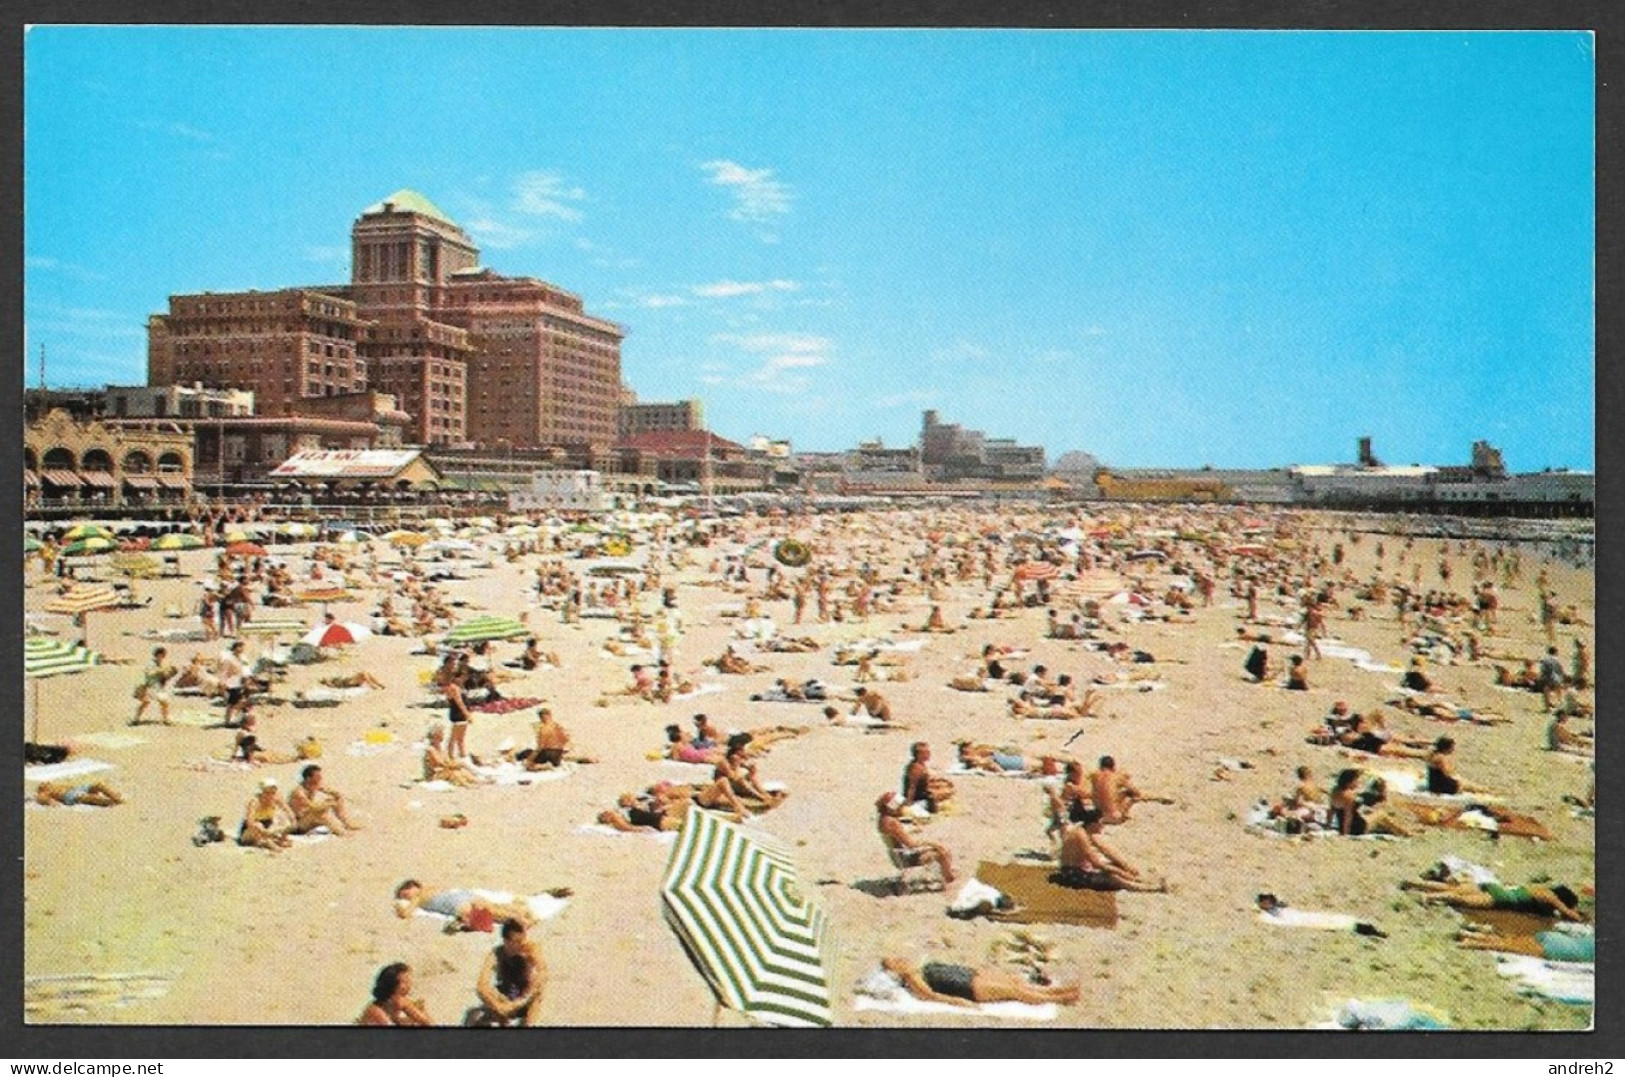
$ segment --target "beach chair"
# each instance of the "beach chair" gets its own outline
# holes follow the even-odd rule
[[[891,882],[893,893],[899,895],[906,893],[922,891],[943,891],[945,887],[940,864],[935,861],[922,863],[919,859],[920,851],[905,848],[888,841],[884,841],[889,860],[898,873]]]

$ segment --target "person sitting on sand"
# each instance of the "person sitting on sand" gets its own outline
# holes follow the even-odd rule
[[[1052,1003],[1072,1006],[1081,996],[1081,985],[1077,983],[1065,985],[1043,985],[1030,983],[1002,970],[928,961],[917,967],[899,956],[882,959],[882,969],[913,997],[926,1001],[968,1007],[983,1003],[1012,1001],[1033,1005]]]
[[[1252,679],[1253,683],[1263,684],[1269,675],[1269,664],[1268,653],[1263,644],[1257,644],[1250,651],[1244,663],[1244,672]]]
[[[177,689],[195,689],[208,698],[221,694],[222,689],[219,680],[210,669],[207,660],[203,654],[196,654],[191,660],[175,677],[172,685]]]
[[[1327,793],[1314,778],[1312,770],[1308,765],[1300,765],[1296,771],[1296,784],[1291,792],[1270,807],[1268,816],[1288,820],[1290,833],[1302,829],[1302,824],[1319,823],[1325,819],[1327,807]],[[1295,830],[1291,828],[1294,821],[1298,824]]]
[[[458,889],[430,892],[417,879],[406,879],[395,889],[394,906],[397,917],[408,919],[419,909],[449,918],[454,930],[489,930],[494,924],[509,920],[517,921],[528,926],[536,921],[529,904],[521,900],[498,902],[483,898],[470,889]],[[558,888],[548,892],[559,897],[569,896],[570,890]]]
[[[884,724],[891,724],[892,714],[889,703],[883,695],[874,689],[860,686],[855,689],[855,704],[851,712],[855,717],[862,709],[872,719]]]
[[[529,937],[525,923],[510,919],[502,922],[501,942],[488,953],[479,975],[475,992],[482,1005],[469,1021],[471,1025],[489,1027],[516,1025],[527,1027],[537,1023],[548,971],[538,943]]]
[[[258,741],[257,717],[251,712],[244,715],[243,723],[235,732],[231,759],[244,762],[256,766],[288,763],[296,760],[298,756],[271,752]]]
[[[557,768],[564,763],[570,743],[570,735],[555,719],[550,708],[543,707],[538,710],[534,748],[521,751],[514,756],[515,761],[522,762],[529,771]],[[588,758],[582,757],[578,761],[591,762]]]
[[[475,772],[465,760],[451,757],[445,749],[445,731],[437,725],[430,728],[426,735],[426,745],[422,760],[422,780],[426,782],[445,781],[455,786],[464,787],[490,783],[493,779]]]
[[[71,806],[84,805],[98,807],[110,807],[124,803],[124,798],[110,785],[101,781],[87,781],[59,780],[40,782],[35,793],[35,803],[46,806]]]
[[[262,848],[272,852],[277,852],[292,845],[289,835],[295,822],[292,812],[280,794],[276,778],[261,779],[258,791],[246,805],[237,840],[239,846]]]
[[[1386,799],[1386,786],[1379,778],[1364,793],[1356,791],[1356,787],[1365,773],[1358,768],[1345,768],[1339,775],[1329,796],[1329,813],[1333,829],[1342,836],[1362,836],[1366,834],[1389,834],[1408,837],[1408,832],[1393,815],[1380,806]]]
[[[921,630],[928,633],[948,634],[957,631],[955,627],[948,625],[940,605],[932,605],[927,620]]]
[[[765,671],[767,667],[757,666],[736,653],[730,644],[720,656],[704,664],[712,665],[722,674],[743,675]]]
[[[344,836],[362,828],[350,819],[343,795],[324,786],[324,771],[320,765],[312,763],[302,769],[300,783],[290,794],[288,805],[295,818],[294,833],[305,834],[324,826],[335,835]]]
[[[1568,725],[1570,714],[1561,708],[1554,712],[1546,732],[1548,750],[1586,755],[1594,754],[1594,738],[1589,734],[1574,730]]]
[[[1293,655],[1289,660],[1289,665],[1285,686],[1287,690],[1307,691],[1309,687],[1307,677],[1307,665],[1303,656]]]
[[[422,1000],[412,998],[413,980],[411,967],[402,961],[384,967],[376,976],[371,999],[356,1022],[360,1026],[428,1027],[435,1024],[426,1012]]]
[[[1437,882],[1429,880],[1407,880],[1400,883],[1402,889],[1419,892],[1424,903],[1443,904],[1466,909],[1499,909],[1554,916],[1570,922],[1585,922],[1580,910],[1578,894],[1569,887],[1559,884],[1549,886],[1536,884],[1509,886],[1491,882]]]
[[[1098,769],[1088,775],[1092,802],[1100,811],[1103,822],[1113,824],[1126,822],[1133,805],[1138,802],[1147,801],[1172,804],[1171,798],[1151,796],[1138,789],[1128,774],[1117,770],[1114,758],[1105,754],[1098,759]]]
[[[1413,691],[1426,693],[1432,691],[1432,681],[1424,671],[1425,661],[1420,654],[1412,658],[1410,665],[1402,680],[1401,687]]]
[[[901,812],[904,800],[895,791],[880,795],[876,802],[878,831],[887,846],[902,853],[909,866],[938,863],[944,884],[951,884],[956,877],[953,871],[951,854],[941,844],[921,841],[914,837],[903,823]]]
[[[1099,837],[1100,820],[1086,824],[1067,823],[1062,825],[1058,872],[1053,879],[1059,885],[1082,889],[1123,890],[1138,892],[1168,892],[1167,880],[1151,882]]]
[[[954,787],[951,781],[933,773],[929,766],[931,755],[929,744],[924,741],[917,741],[911,747],[911,758],[903,773],[901,791],[905,808],[918,804],[924,804],[927,811],[934,814],[954,795]]]
[[[750,797],[770,808],[782,802],[789,794],[784,791],[768,791],[760,784],[755,764],[747,761],[745,747],[747,742],[737,738],[731,742],[724,756],[714,767],[713,778],[719,781],[725,781],[730,789],[739,797]]]
[[[1433,795],[1453,796],[1463,792],[1485,793],[1489,791],[1484,787],[1461,779],[1454,770],[1454,739],[1443,735],[1435,741],[1432,751],[1427,758],[1426,792]]]

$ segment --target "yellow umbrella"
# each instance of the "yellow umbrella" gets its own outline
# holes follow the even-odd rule
[[[382,537],[395,546],[412,547],[418,547],[430,541],[430,537],[424,533],[406,530],[396,530],[388,533]]]

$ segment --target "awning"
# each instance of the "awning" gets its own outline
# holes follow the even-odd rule
[[[25,485],[36,486],[40,485],[40,479],[37,473],[29,469],[24,469],[23,476]]]
[[[145,474],[134,474],[124,476],[124,484],[140,489],[155,489],[160,485],[156,476]]]
[[[182,490],[186,489],[189,484],[184,475],[159,473],[155,477],[159,486],[171,489]]]
[[[81,487],[83,483],[79,475],[72,471],[62,470],[46,470],[41,472],[41,476],[45,482],[55,486],[76,488]]]
[[[111,473],[96,471],[88,471],[78,473],[84,485],[108,488],[116,488],[117,484]]]

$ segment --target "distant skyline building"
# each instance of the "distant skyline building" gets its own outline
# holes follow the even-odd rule
[[[703,402],[696,397],[674,402],[621,402],[618,412],[618,435],[623,438],[656,431],[705,429]]]
[[[1044,477],[1046,456],[1044,447],[1020,445],[1012,438],[991,438],[981,431],[941,422],[938,411],[928,410],[923,412],[920,442],[920,463],[931,480],[950,482],[969,479],[1012,480],[1036,480]]]

